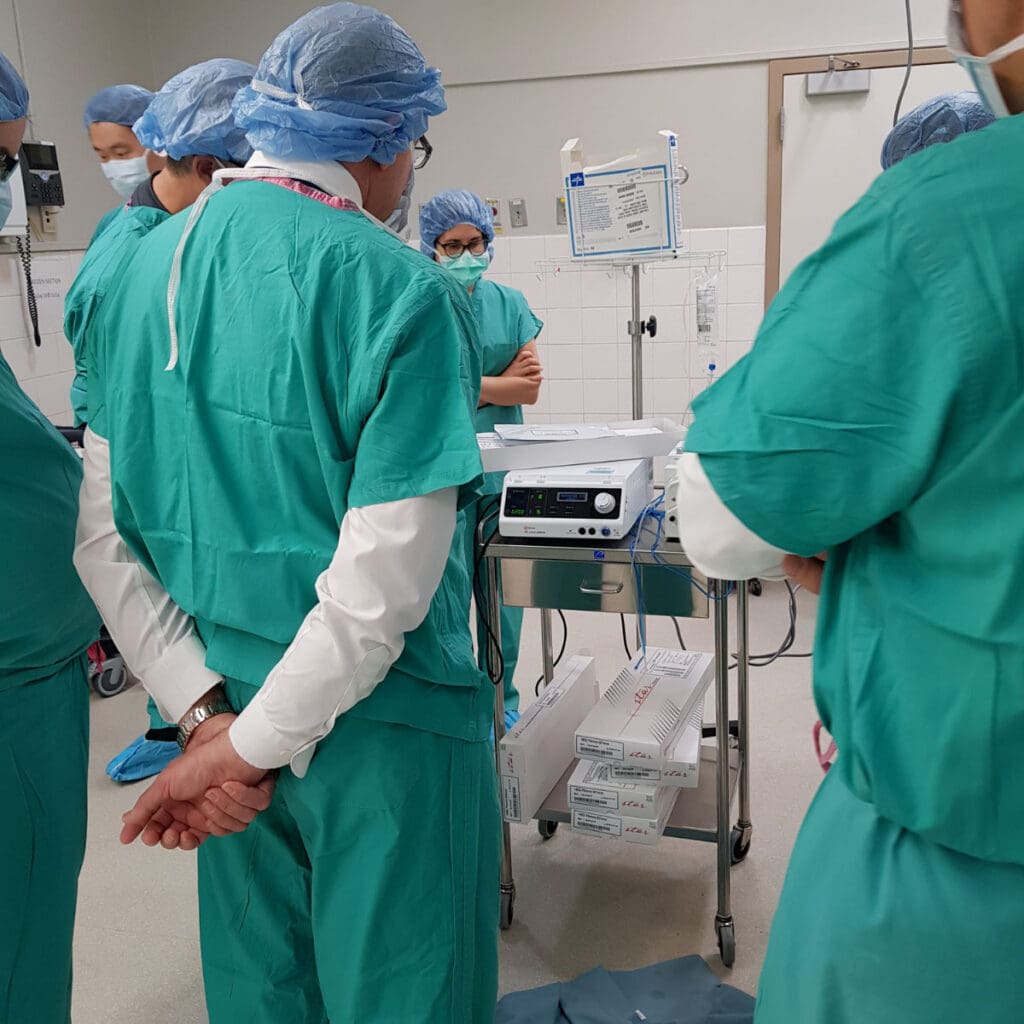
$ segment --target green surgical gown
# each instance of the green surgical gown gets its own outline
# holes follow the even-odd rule
[[[840,757],[804,824],[775,924],[761,987],[757,1023],[960,1020],[975,1017],[977,989],[967,978],[981,960],[1003,965],[1006,982],[985,993],[986,1021],[1018,1018],[1017,941],[1024,936],[1024,789],[1019,770],[1024,748],[1024,305],[1019,167],[1024,159],[1024,118],[1010,118],[947,145],[934,147],[886,172],[837,224],[828,242],[796,270],[767,314],[752,352],[694,403],[695,420],[687,438],[720,498],[748,528],[776,547],[808,556],[828,550],[815,645],[814,690],[821,717],[838,741]],[[902,989],[906,974],[941,998],[921,1006]],[[949,917],[917,913],[932,892]],[[993,941],[976,947],[967,939],[984,933],[986,916],[993,920]],[[999,887],[979,901],[982,883],[999,875]],[[864,859],[855,870],[847,863],[852,851]]]
[[[240,709],[273,668],[316,601],[314,583],[333,557],[346,511],[458,487],[463,507],[475,501],[482,476],[474,422],[480,379],[479,341],[467,296],[448,275],[355,211],[340,210],[270,182],[237,181],[212,196],[184,250],[176,312],[180,353],[170,371],[166,289],[185,218],[170,218],[141,241],[130,278],[120,281],[104,305],[98,343],[90,348],[90,426],[110,442],[115,519],[123,537],[199,627],[210,667],[229,677],[229,697]],[[403,653],[371,696],[340,717],[302,780],[283,768],[272,807],[236,840],[213,840],[202,849],[200,915],[208,1008],[214,1024],[245,1017],[254,1024],[294,1024],[354,1018],[373,1024],[399,1020],[481,1024],[492,1019],[497,980],[496,918],[500,823],[489,743],[493,692],[475,662],[469,628],[470,576],[461,547],[453,545],[442,581],[423,624],[407,636]],[[121,346],[117,338],[130,323],[147,343]],[[386,964],[386,978],[367,971]]]
[[[470,296],[480,331],[483,376],[500,376],[522,348],[540,334],[544,324],[531,311],[522,292],[481,279]],[[513,682],[519,652],[523,617],[523,609],[503,605],[501,609],[501,643],[504,666],[503,683],[504,703],[507,710],[518,710],[519,695]],[[504,473],[491,473],[486,475],[485,488],[486,496],[461,518],[459,528],[465,535],[464,542],[471,567],[474,554],[476,530],[480,512],[492,506],[492,496],[500,495]],[[485,405],[476,411],[476,430],[481,433],[494,431],[496,424],[515,424],[523,422],[522,406]],[[478,613],[477,622],[477,644],[479,665],[485,667],[486,629]]]
[[[67,1024],[70,1010],[72,940],[78,875],[84,854],[88,733],[88,691],[86,647],[98,637],[99,619],[72,565],[81,465],[77,456],[20,388],[6,360],[0,355],[0,652],[0,790],[5,798],[4,822],[0,838],[0,1021]]]
[[[76,373],[71,389],[71,403],[76,425],[88,423],[88,386],[86,349],[89,337],[95,326],[98,311],[112,285],[122,277],[133,260],[138,243],[150,230],[170,215],[165,211],[147,207],[120,207],[103,218],[65,300],[64,332],[74,351]],[[137,339],[133,334],[128,343],[136,343]]]
[[[109,290],[130,268],[139,242],[154,227],[171,216],[165,210],[149,207],[119,207],[103,217],[65,301],[64,332],[74,351],[76,372],[70,394],[76,426],[88,423],[88,372],[87,346],[98,319],[98,312]],[[147,708],[151,730],[175,728],[160,716],[153,698],[148,697]],[[126,344],[137,344],[140,340],[135,332],[125,331]]]
[[[104,233],[106,229],[115,219],[124,208],[122,205],[109,211],[102,216],[90,240],[88,248],[91,248],[98,238]]]

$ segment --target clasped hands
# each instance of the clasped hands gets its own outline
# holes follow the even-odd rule
[[[140,837],[146,846],[160,845],[167,849],[196,850],[210,835],[223,836],[242,831],[271,803],[277,773],[251,766],[235,752],[227,731],[237,715],[220,714],[202,723],[192,734],[185,752],[160,773],[122,820],[121,843],[128,844]]]

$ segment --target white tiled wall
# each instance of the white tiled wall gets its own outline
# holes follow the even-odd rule
[[[21,261],[16,255],[0,254],[0,349],[25,391],[54,423],[68,426],[72,421],[69,392],[74,373],[74,362],[71,349],[62,332],[64,296],[80,266],[82,252],[37,254],[33,260],[33,278],[36,284],[41,346],[35,347],[25,299],[25,284]]]
[[[632,415],[631,344],[625,328],[631,316],[631,280],[625,272],[568,265],[558,271],[538,272],[537,261],[568,257],[568,245],[565,236],[504,236],[498,240],[489,279],[520,289],[545,325],[538,344],[546,377],[539,402],[526,413],[533,423],[628,418]],[[666,264],[649,264],[641,280],[641,309],[644,320],[653,313],[658,317],[658,335],[644,344],[644,414],[683,419],[692,396],[708,384],[696,351],[693,279],[700,270]],[[693,230],[686,233],[690,251],[724,250],[728,253],[719,284],[720,347],[717,376],[724,372],[749,350],[763,313],[765,228],[757,227]]]
[[[520,289],[546,326],[538,343],[546,377],[539,402],[526,413],[533,423],[628,418],[632,414],[631,345],[625,327],[631,316],[631,281],[625,273],[568,265],[558,272],[538,272],[537,261],[567,258],[568,246],[565,236],[505,236],[498,240],[489,279]],[[71,423],[69,390],[73,375],[73,354],[62,333],[63,298],[81,262],[82,252],[36,255],[34,265],[43,345],[37,349],[30,336],[21,264],[17,257],[0,253],[0,348],[25,390],[55,423]],[[644,344],[644,414],[682,418],[692,397],[708,383],[694,345],[695,323],[691,277],[699,271],[663,264],[647,266],[641,282],[642,318],[655,314],[659,324],[657,336]],[[687,231],[688,248],[694,251],[727,250],[727,264],[719,284],[720,318],[719,376],[749,351],[763,312],[764,252],[765,234],[763,226]]]

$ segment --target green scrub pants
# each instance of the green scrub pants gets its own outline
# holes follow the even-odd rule
[[[272,805],[243,834],[208,840],[199,855],[200,930],[207,1009],[212,1024],[492,1024],[496,1002],[499,894],[500,826],[492,748],[488,742],[469,743],[410,728],[343,716],[319,747],[304,779],[282,769]],[[229,682],[228,698],[238,708],[256,692],[253,688]]]
[[[73,936],[78,877],[85,851],[89,702],[88,667],[84,652],[47,679],[5,687],[0,675],[0,792],[4,797],[3,823],[0,827],[0,1021],[4,1024],[66,1024],[70,1019]]]
[[[1024,945],[1024,866],[981,861],[931,843],[876,815],[872,806],[855,798],[833,769],[825,779],[807,815],[795,847],[772,930],[759,988],[754,1024],[993,1024],[1023,1019],[1024,977],[1020,969],[1020,952]]]

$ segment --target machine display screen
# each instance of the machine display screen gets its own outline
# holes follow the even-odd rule
[[[25,143],[23,149],[28,167],[32,170],[50,171],[54,172],[59,170],[55,147],[36,143]]]
[[[561,491],[557,493],[557,502],[572,502],[579,503],[586,502],[588,498],[587,492]]]

